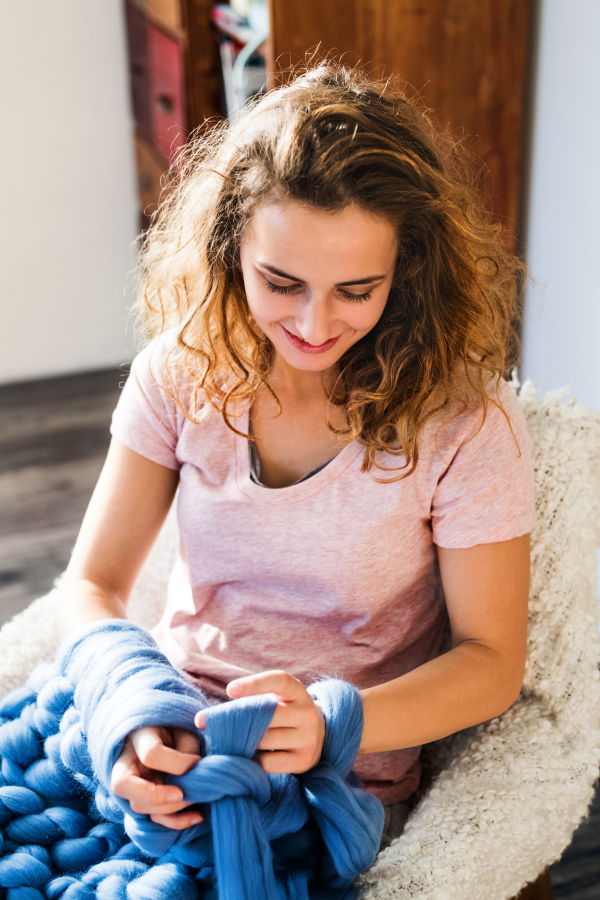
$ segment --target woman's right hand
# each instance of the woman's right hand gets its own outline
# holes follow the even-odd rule
[[[149,815],[152,821],[169,828],[181,830],[201,822],[203,816],[192,805],[183,801],[183,791],[175,785],[165,785],[166,774],[183,774],[200,761],[199,745],[197,736],[182,728],[144,727],[130,733],[113,768],[111,780],[111,788],[115,794],[129,801],[133,812]]]

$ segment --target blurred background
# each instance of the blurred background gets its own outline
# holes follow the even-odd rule
[[[101,4],[65,0],[0,2],[4,123],[0,160],[3,172],[0,289],[2,312],[0,384],[102,368],[129,359],[133,349],[131,330],[126,328],[135,238],[158,193],[159,176],[190,130],[208,117],[222,115],[273,72],[274,60],[298,62],[311,47],[337,48],[350,63],[360,60],[378,74],[394,74],[418,91],[426,105],[457,134],[469,133],[471,148],[491,169],[486,187],[497,214],[514,229],[537,285],[528,291],[525,313],[523,372],[543,391],[569,383],[582,403],[600,408],[600,309],[596,271],[600,232],[599,108],[600,78],[600,4],[595,0],[318,0],[271,0],[270,17],[264,3],[241,0],[231,7],[202,0],[106,0]]]
[[[18,3],[0,2],[0,76],[4,85],[3,108],[0,298],[0,622],[46,591],[65,566],[106,449],[110,415],[135,347],[129,310],[135,291],[136,239],[156,208],[162,178],[192,129],[233,114],[249,95],[285,80],[285,69],[318,47],[351,64],[360,63],[377,76],[395,75],[476,157],[492,214],[507,227],[509,243],[526,259],[532,275],[522,311],[522,378],[531,378],[540,392],[567,385],[583,404],[600,409],[600,310],[597,265],[600,248],[600,115],[600,2],[594,0],[340,0],[125,0],[83,3],[78,0],[22,0]]]
[[[234,112],[246,97],[285,78],[281,71],[317,46],[380,76],[396,75],[480,159],[484,186],[494,215],[508,227],[511,246],[525,257],[532,275],[523,306],[521,379],[530,378],[541,392],[568,385],[582,404],[600,409],[600,306],[597,268],[600,254],[600,52],[600,2],[596,0],[267,0],[233,0],[227,5],[203,0],[53,0],[0,0],[0,77],[4,86],[0,167],[3,176],[0,227],[0,624],[47,590],[65,566],[108,445],[108,424],[135,347],[128,310],[134,296],[136,240],[156,206],[164,173],[194,127]],[[593,893],[573,893],[573,883],[554,875],[557,896],[597,897],[598,874],[587,879]]]
[[[135,290],[136,239],[156,207],[163,176],[193,128],[234,113],[249,95],[285,79],[284,71],[316,47],[381,76],[395,75],[476,157],[492,214],[507,227],[509,243],[527,260],[533,280],[527,287],[522,318],[522,378],[531,378],[540,392],[567,385],[583,404],[600,409],[600,311],[597,263],[600,252],[600,53],[600,3],[596,0],[343,0],[233,0],[229,4],[200,0],[105,0],[100,4],[69,0],[0,2],[4,139],[0,144],[2,191],[0,291],[0,622],[47,589],[64,567],[107,446],[109,420],[127,364],[135,352],[133,324],[128,314]]]

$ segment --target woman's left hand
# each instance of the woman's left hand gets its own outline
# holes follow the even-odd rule
[[[228,684],[227,693],[231,699],[263,694],[275,694],[277,706],[270,725],[258,746],[256,758],[266,772],[270,774],[288,773],[301,774],[314,766],[320,761],[325,735],[325,721],[320,711],[302,683],[285,671],[275,670],[237,679]],[[204,712],[200,711],[195,718],[196,727],[202,729],[205,724]]]

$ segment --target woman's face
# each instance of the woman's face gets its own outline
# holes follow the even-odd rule
[[[334,366],[346,350],[371,330],[382,315],[392,283],[396,256],[396,240],[394,230],[386,219],[372,215],[353,205],[333,213],[316,209],[293,201],[276,201],[260,205],[244,232],[241,244],[241,264],[248,304],[255,322],[273,344],[278,354],[291,368],[308,371],[324,371]]]

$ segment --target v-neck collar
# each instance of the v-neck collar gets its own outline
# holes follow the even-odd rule
[[[240,490],[244,495],[260,502],[275,503],[297,502],[313,495],[323,489],[336,479],[359,455],[365,449],[357,442],[349,443],[325,465],[309,477],[305,477],[288,486],[274,489],[256,483],[251,479],[250,456],[247,438],[236,434],[236,455],[237,483]],[[241,417],[240,429],[249,433],[249,404]]]

